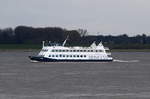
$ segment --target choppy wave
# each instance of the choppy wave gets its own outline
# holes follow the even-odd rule
[[[112,61],[117,62],[130,62],[128,63],[133,62],[139,62],[139,60],[116,60],[116,59]]]

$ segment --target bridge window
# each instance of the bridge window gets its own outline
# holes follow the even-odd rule
[[[102,52],[102,50],[99,50],[99,52]]]
[[[43,49],[40,51],[45,52],[49,51],[47,50],[49,49]]]

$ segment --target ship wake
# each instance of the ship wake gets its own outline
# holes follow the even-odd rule
[[[118,59],[112,61],[117,62],[127,62],[128,63],[139,62],[139,60],[116,60]]]

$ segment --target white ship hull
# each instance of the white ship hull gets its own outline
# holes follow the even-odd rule
[[[41,62],[110,62],[114,60],[112,58],[106,59],[55,59],[42,57],[34,56],[29,56],[29,57],[32,61]]]
[[[113,58],[111,57],[111,53],[106,51],[107,50],[109,50],[109,48],[105,48],[102,44],[101,42],[97,47],[95,43],[94,43],[89,47],[65,47],[64,45],[62,46],[52,45],[54,46],[44,46],[44,45],[43,43],[43,47],[39,54],[36,56],[29,56],[29,57],[32,61],[47,62],[108,62],[113,61]]]

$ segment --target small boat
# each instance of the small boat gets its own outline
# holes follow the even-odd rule
[[[109,62],[113,61],[113,57],[112,59],[111,54],[109,51],[109,48],[103,46],[102,42],[100,42],[97,46],[94,41],[91,45],[92,46],[87,47],[83,47],[77,46],[71,47],[65,46],[66,41],[67,39],[63,42],[63,44],[62,45],[54,44],[51,43],[45,46],[44,42],[43,40],[43,45],[42,49],[37,56],[29,56],[29,57],[32,61],[45,62]]]

